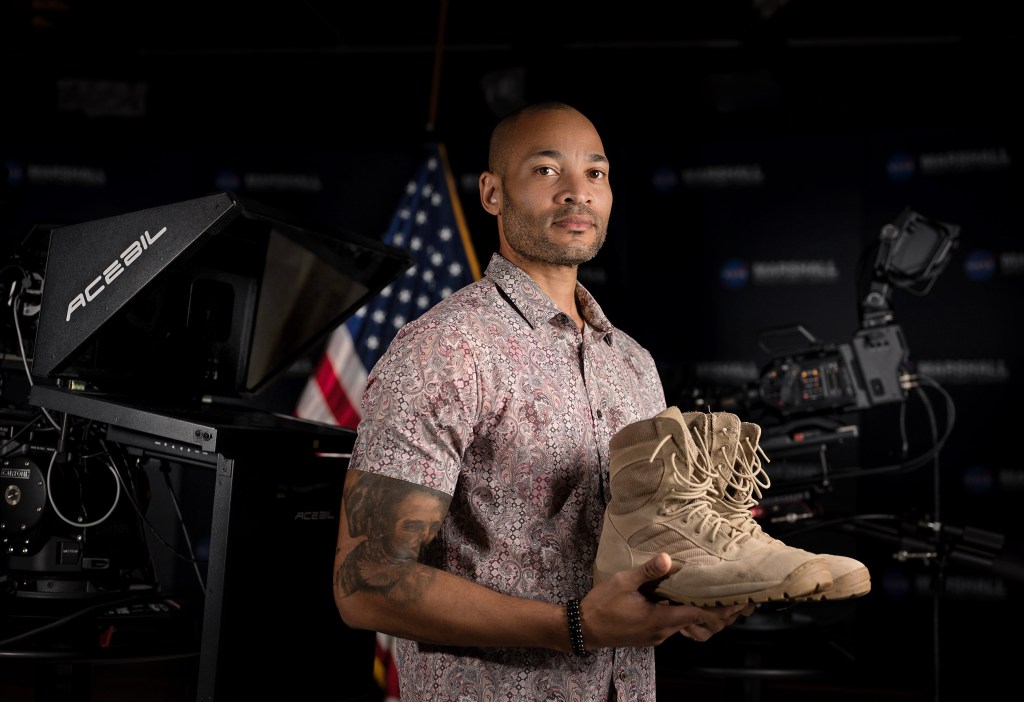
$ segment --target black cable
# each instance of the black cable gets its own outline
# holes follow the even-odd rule
[[[936,439],[930,449],[912,459],[900,463],[868,468],[862,467],[854,467],[841,471],[830,472],[828,477],[830,482],[842,479],[857,479],[885,474],[897,475],[912,472],[933,462],[938,456],[952,432],[955,422],[955,407],[952,399],[944,389],[932,380],[924,376],[916,376],[917,384],[933,389],[940,393],[946,402],[946,422],[944,433]],[[821,481],[817,478],[805,480],[787,481],[785,485],[787,489],[793,489],[818,485]],[[932,415],[931,405],[927,403],[926,409]],[[925,393],[921,392],[920,397],[925,398]]]
[[[15,432],[5,441],[0,446],[0,456],[4,455],[4,450],[25,432],[29,430],[39,422],[44,417],[40,414],[34,417],[22,427]],[[52,426],[45,429],[48,431],[52,430]]]
[[[115,468],[115,474],[121,482],[129,502],[138,516],[143,522],[155,538],[177,558],[194,565],[205,563],[205,561],[196,558],[189,543],[190,553],[185,555],[179,551],[163,537],[142,511],[113,461],[111,457],[112,453],[106,446],[103,441],[105,456]],[[181,520],[180,509],[178,515]]]
[[[786,531],[786,537],[790,538],[810,532],[835,526],[839,526],[854,522],[895,521],[901,521],[900,517],[894,514],[887,514],[877,513],[875,514],[862,514],[817,521],[807,526],[800,528]]]
[[[0,640],[0,648],[9,645],[63,626],[86,615],[99,610],[148,599],[147,597],[140,595],[135,595],[127,598],[99,603],[83,609],[49,623],[6,639]]]
[[[25,350],[24,341],[20,326],[17,307],[21,296],[21,288],[15,294],[12,287],[12,293],[9,299],[8,304],[12,307],[13,319],[19,350],[21,360],[29,386],[34,386],[34,381],[28,365],[28,357]],[[60,430],[60,426],[46,408],[40,407],[40,410],[54,428]]]
[[[184,538],[192,561],[193,569],[200,586],[201,591],[205,594],[206,586],[199,568],[194,549],[192,545],[176,493],[170,479],[169,471],[164,469],[167,463],[162,463],[161,468],[161,472],[163,473],[166,486],[176,513],[183,537]]]

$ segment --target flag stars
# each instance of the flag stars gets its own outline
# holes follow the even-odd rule
[[[462,248],[462,235],[452,207],[453,193],[449,192],[446,165],[438,152],[425,161],[415,177],[406,181],[402,198],[386,231],[381,233],[381,241],[409,251],[412,264],[399,275],[368,304],[361,307],[343,327],[349,331],[355,356],[351,361],[369,371],[401,328],[443,299],[447,298],[464,285],[472,282],[469,263]],[[346,388],[346,392],[353,389],[358,397],[363,388]],[[401,401],[402,407],[409,412],[409,402]],[[346,381],[339,376],[338,381],[344,385]],[[347,401],[340,398],[341,407]]]

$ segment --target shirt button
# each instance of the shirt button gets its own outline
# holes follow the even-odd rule
[[[603,419],[603,414],[602,410],[598,409],[596,414],[598,419]]]

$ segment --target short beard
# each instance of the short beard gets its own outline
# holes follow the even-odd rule
[[[601,249],[606,239],[607,227],[588,207],[567,207],[566,212],[583,213],[593,218],[596,234],[592,243],[587,246],[558,246],[546,236],[547,229],[539,226],[520,214],[519,210],[512,204],[509,197],[504,196],[502,206],[502,213],[505,238],[510,248],[527,260],[559,266],[577,266],[593,259]],[[540,234],[534,234],[539,230]]]

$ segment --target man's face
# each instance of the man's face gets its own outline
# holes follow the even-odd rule
[[[592,124],[583,116],[573,111],[548,111],[524,117],[517,127],[503,184],[499,225],[503,245],[527,261],[564,266],[576,266],[593,258],[604,244],[612,203],[612,193],[608,178],[609,166],[600,138]]]

